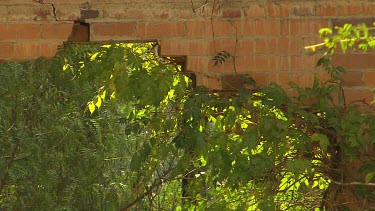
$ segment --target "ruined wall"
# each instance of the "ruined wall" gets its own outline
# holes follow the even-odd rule
[[[348,22],[355,23],[365,22],[369,24],[375,21],[375,3],[370,0],[362,0],[344,1],[340,0],[318,1],[309,0],[299,1],[262,0],[258,1],[246,0],[1,0],[0,5],[0,60],[19,60],[32,59],[42,56],[53,57],[59,45],[66,41],[97,42],[114,40],[129,41],[157,40],[161,47],[160,53],[165,56],[186,56],[187,70],[197,73],[197,83],[216,89],[227,89],[238,84],[233,65],[230,61],[219,67],[213,67],[212,57],[219,51],[226,51],[236,56],[235,63],[237,73],[249,73],[261,86],[275,81],[285,87],[290,80],[302,86],[311,85],[315,73],[321,78],[328,77],[314,67],[320,54],[306,52],[303,47],[320,42],[318,31],[320,27],[331,27]],[[335,57],[336,64],[342,64],[350,72],[344,77],[348,95],[351,99],[373,98],[369,90],[375,86],[375,54],[352,53],[351,55],[339,55]]]

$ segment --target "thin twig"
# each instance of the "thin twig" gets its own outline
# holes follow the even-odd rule
[[[233,66],[235,74],[236,75],[238,75],[236,65],[236,55],[238,43],[238,29],[236,25],[232,22],[230,22],[233,27],[234,27],[235,31],[235,41],[234,52],[232,56],[233,60]]]
[[[330,179],[331,182],[338,185],[343,186],[353,186],[357,185],[362,186],[366,186],[375,187],[375,183],[369,183],[357,182],[353,182],[345,183],[336,181],[332,179]]]
[[[311,49],[315,51],[315,49],[326,45],[326,43],[321,43],[317,44],[308,46],[305,46],[304,49],[307,50]],[[340,40],[338,42],[342,43],[354,41],[365,40],[368,38],[362,37],[359,38],[346,39]]]
[[[212,3],[213,2],[209,2],[205,1],[207,2],[193,11],[195,13],[197,11],[202,9],[203,10],[205,6],[206,6]]]

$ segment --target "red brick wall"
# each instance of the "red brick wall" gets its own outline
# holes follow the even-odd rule
[[[318,31],[321,27],[331,27],[348,22],[355,23],[365,22],[369,24],[375,21],[375,3],[371,0],[298,1],[266,0],[254,1],[248,0],[54,0],[1,0],[0,5],[0,60],[19,60],[32,59],[42,56],[53,57],[58,46],[65,41],[93,41],[97,42],[115,40],[125,41],[156,40],[160,43],[162,56],[187,56],[187,71],[196,72],[198,84],[217,89],[226,88],[237,81],[231,77],[235,74],[231,61],[219,67],[213,67],[212,57],[218,52],[224,50],[236,56],[235,60],[237,73],[249,73],[261,86],[274,81],[285,87],[290,80],[302,86],[311,85],[315,73],[320,77],[327,76],[314,67],[320,55],[306,52],[303,47],[320,42]],[[352,53],[348,55],[338,55],[334,60],[336,64],[342,64],[350,72],[344,77],[350,99],[373,98],[370,89],[375,87],[375,54]],[[85,21],[88,25],[74,24],[74,21]]]

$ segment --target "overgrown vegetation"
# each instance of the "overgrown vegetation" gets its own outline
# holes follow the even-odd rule
[[[375,121],[373,113],[365,113],[355,105],[346,102],[341,79],[344,69],[332,66],[328,57],[324,57],[318,61],[318,66],[328,72],[332,77],[326,81],[315,79],[312,87],[301,87],[291,84],[291,88],[297,93],[294,97],[288,96],[286,91],[276,84],[260,88],[249,78],[243,77],[244,87],[236,92],[213,92],[203,87],[194,87],[190,78],[182,73],[172,60],[156,57],[152,50],[152,43],[134,44],[115,43],[101,46],[83,46],[69,45],[52,60],[40,59],[32,62],[16,63],[7,63],[0,65],[0,151],[0,208],[6,210],[194,210],[319,210],[344,206],[334,204],[338,186],[343,184],[342,162],[357,159],[359,151],[370,157],[360,170],[365,173],[362,181],[355,181],[361,188],[357,193],[369,200],[373,195],[367,188],[373,178],[375,167],[371,152]],[[344,41],[330,37],[325,44],[330,50],[336,46],[331,43]],[[219,62],[224,62],[230,55],[225,51]],[[367,45],[373,48],[371,38]],[[330,31],[322,29],[322,34]]]

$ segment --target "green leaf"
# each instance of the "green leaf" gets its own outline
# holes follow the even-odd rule
[[[332,29],[328,28],[323,28],[319,30],[319,34],[322,36],[323,35],[328,35],[333,33]]]
[[[311,164],[309,160],[303,159],[298,158],[293,160],[289,160],[286,162],[286,166],[288,170],[294,173],[303,173],[306,169],[310,169],[311,168]]]
[[[368,183],[372,180],[375,174],[375,172],[371,172],[367,174],[366,174],[365,178],[365,182]]]
[[[326,151],[328,147],[329,141],[328,137],[325,134],[315,133],[311,136],[311,140],[314,141],[318,141],[320,144],[321,149],[325,151]]]

